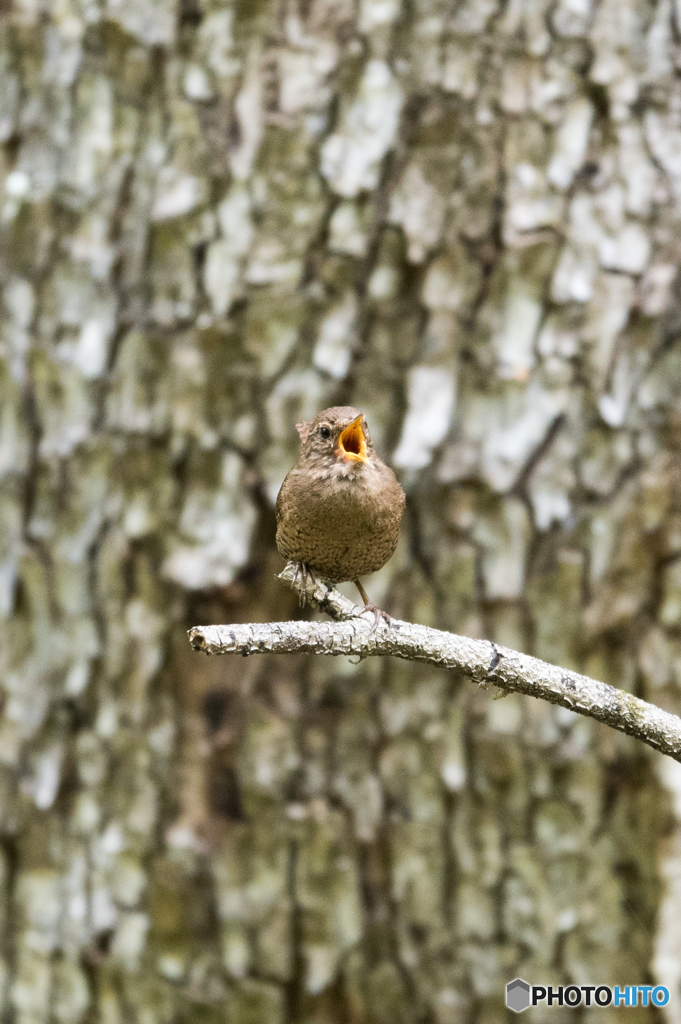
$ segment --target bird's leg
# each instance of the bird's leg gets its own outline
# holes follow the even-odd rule
[[[296,561],[294,575],[290,586],[295,589],[300,574],[302,586],[298,591],[299,601],[299,606],[304,608],[307,598],[307,581],[309,577],[314,586],[319,585],[319,580],[313,569],[305,563]]]
[[[291,583],[291,588],[293,589],[297,582],[300,570],[301,570],[302,563],[296,561],[295,565],[294,574]]]
[[[299,606],[302,607],[305,605],[306,595],[306,580],[307,572],[305,564],[301,562],[296,562],[294,573],[291,583],[291,588],[295,590],[299,575],[302,575],[302,590],[298,590]]]
[[[308,573],[306,563],[300,563],[302,588],[299,591],[299,607],[304,607],[307,600],[307,577]]]
[[[374,604],[370,600],[366,592],[358,579],[353,582],[357,588],[364,603],[364,611],[371,611],[374,615],[374,623],[372,629],[372,633],[376,628],[380,617],[390,626],[393,621],[390,615],[386,612],[380,609]]]

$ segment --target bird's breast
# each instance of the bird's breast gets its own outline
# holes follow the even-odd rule
[[[392,472],[382,465],[383,472],[370,466],[359,478],[337,476],[317,481],[303,472],[292,471],[285,482],[278,508],[277,544],[284,557],[304,562],[332,580],[354,579],[377,570],[387,561],[395,549],[404,503],[404,495]]]

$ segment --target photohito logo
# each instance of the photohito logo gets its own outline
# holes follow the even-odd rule
[[[506,1006],[515,1012],[520,1013],[529,1007],[538,1005],[578,1007],[582,1005],[604,1007],[611,1005],[629,1007],[665,1006],[669,1000],[669,990],[664,986],[633,985],[622,986],[559,986],[554,989],[552,986],[531,986],[520,977],[506,984]]]
[[[507,1007],[516,1012],[520,1012],[528,1008],[530,1004],[530,984],[519,978],[517,978],[506,985],[506,1003]]]

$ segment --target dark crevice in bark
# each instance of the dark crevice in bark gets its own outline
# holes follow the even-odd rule
[[[17,886],[22,867],[21,852],[18,836],[6,834],[0,837],[0,849],[4,857],[6,868],[4,890],[2,894],[3,908],[3,926],[0,944],[8,978],[15,978],[20,951],[18,945],[20,940],[18,916]],[[6,999],[1,1024],[15,1024],[15,1009],[10,999]]]
[[[287,886],[289,903],[290,937],[290,947],[291,951],[290,962],[291,976],[285,987],[285,1024],[295,1024],[302,1019],[304,988],[305,964],[303,950],[303,912],[298,900],[297,891],[297,873],[300,853],[298,841],[292,837],[288,841],[288,855]]]

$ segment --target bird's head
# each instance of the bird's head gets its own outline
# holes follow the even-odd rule
[[[325,469],[334,475],[344,476],[353,475],[362,471],[365,466],[371,465],[371,458],[374,452],[364,414],[352,407],[334,407],[321,411],[312,421],[296,424],[301,440],[301,456],[307,462],[315,464],[321,470]]]

